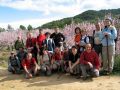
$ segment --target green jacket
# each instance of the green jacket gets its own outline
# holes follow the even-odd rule
[[[19,48],[23,48],[24,46],[23,40],[20,41],[16,40],[15,43],[14,48],[15,46],[15,50],[19,50]]]

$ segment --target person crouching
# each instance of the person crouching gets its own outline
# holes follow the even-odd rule
[[[78,75],[76,76],[80,75],[80,70],[79,59],[80,57],[77,51],[77,47],[76,46],[72,46],[71,51],[71,53],[69,55],[69,64],[68,73],[69,71],[71,75]]]
[[[48,51],[47,50],[43,50],[43,54],[42,59],[40,63],[41,65],[41,69],[42,73],[46,75],[46,76],[50,76],[51,74],[51,69],[50,64],[51,66],[50,61],[50,56]]]
[[[23,67],[25,72],[26,78],[27,79],[32,78],[32,77],[37,75],[38,73],[38,71],[40,68],[36,62],[35,58],[32,58],[32,54],[30,53],[29,52],[24,60],[23,58],[22,65]]]
[[[60,48],[56,47],[55,50],[54,54],[52,55],[51,66],[51,67],[53,71],[60,70],[61,69],[62,71],[64,67],[63,66],[63,55],[61,51],[60,52]]]
[[[13,51],[12,51],[8,61],[8,71],[13,73],[14,74],[20,74],[21,73],[20,68],[21,68],[19,59],[18,58]]]
[[[100,64],[99,58],[96,52],[92,50],[92,48],[91,44],[86,44],[86,48],[85,46],[86,50],[85,51],[81,53],[80,59],[80,63],[83,77],[83,80],[85,80],[89,77],[87,76],[89,73],[90,77],[93,76],[98,77],[99,76],[99,72]]]

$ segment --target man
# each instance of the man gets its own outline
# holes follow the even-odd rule
[[[35,58],[32,58],[32,54],[30,53],[28,53],[25,59],[22,60],[22,65],[24,69],[26,76],[27,79],[34,77],[32,76],[35,75],[33,76],[37,75],[38,71],[40,68],[36,62]]]
[[[65,37],[64,36],[62,33],[60,33],[58,28],[55,28],[55,32],[52,34],[51,34],[50,38],[54,38],[53,39],[55,43],[55,46],[58,47],[60,47],[60,45],[61,47],[60,42],[64,42],[65,41]]]
[[[81,53],[80,60],[80,66],[82,71],[83,79],[86,80],[87,79],[87,75],[89,71],[90,75],[98,77],[99,75],[99,66],[100,68],[99,58],[96,52],[92,50],[92,48],[91,44],[86,44],[86,48],[85,46],[86,50]]]
[[[27,35],[26,46],[27,50],[30,49],[31,49],[32,56],[34,57],[37,63],[38,63],[37,56],[37,51],[36,42],[36,38],[35,38],[31,35],[33,34],[29,32]]]
[[[45,49],[48,50],[49,53],[53,53],[55,48],[55,44],[53,39],[50,38],[50,35],[52,35],[48,32],[45,33],[46,38],[43,43]]]
[[[23,69],[22,64],[22,60],[25,58],[27,53],[24,49],[25,48],[20,48],[18,54],[17,52],[17,56],[18,58],[20,63],[21,69]]]
[[[19,52],[19,49],[24,47],[24,45],[23,41],[19,35],[17,39],[15,42],[14,46],[17,53]]]
[[[94,47],[93,47],[96,52],[98,55],[99,57],[100,53],[102,56],[102,44],[100,39],[101,29],[100,23],[96,23],[95,28],[96,26],[96,30],[93,31],[94,43]]]
[[[104,22],[105,27],[102,31],[101,36],[100,34],[100,39],[103,47],[102,48],[103,63],[103,69],[102,74],[106,74],[104,75],[109,74],[112,72],[114,66],[114,62],[115,50],[115,43],[114,39],[116,39],[117,35],[117,30],[116,29],[112,24],[112,19],[110,18],[106,18]]]
[[[63,54],[60,50],[60,48],[56,47],[55,50],[54,54],[52,56],[51,64],[52,70],[57,70],[62,69],[63,71]]]
[[[39,55],[40,55],[40,59],[42,59],[43,51],[44,47],[43,46],[43,42],[46,38],[45,34],[44,34],[42,29],[39,29],[39,35],[37,37],[36,47],[37,47]]]
[[[43,54],[42,58],[41,63],[40,62],[42,74],[46,74],[44,75],[49,76],[53,73],[51,73],[51,68],[50,59],[51,59],[49,54],[50,54],[47,50],[43,50]]]
[[[20,61],[19,62],[18,58],[13,51],[12,51],[8,61],[8,71],[14,73],[12,74],[17,74],[21,73],[20,68],[21,68]]]
[[[72,46],[71,52],[72,51],[69,55],[69,69],[68,69],[70,73],[76,75],[80,74],[80,70],[79,61],[79,57],[80,57],[77,51],[77,47],[76,46]]]

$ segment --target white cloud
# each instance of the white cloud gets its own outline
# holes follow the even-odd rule
[[[0,5],[5,6],[11,7],[16,9],[23,10],[31,10],[44,12],[45,15],[51,14],[58,13],[64,14],[72,16],[73,15],[75,15],[89,9],[99,10],[102,9],[119,8],[120,6],[119,7],[120,0],[13,0],[15,1],[11,0],[0,0]]]
[[[0,4],[1,6],[5,6],[13,8],[20,10],[30,10],[43,12],[41,13],[46,16],[52,15],[55,16],[55,14],[61,16],[57,16],[60,18],[65,17],[75,16],[74,15],[78,14],[87,10],[96,10],[107,9],[118,8],[120,7],[119,3],[120,5],[120,0],[0,0]],[[43,18],[44,21],[43,22],[49,21],[52,19],[48,20],[47,18],[47,20]],[[55,21],[56,18],[53,17]],[[36,21],[37,23],[36,19],[34,22]],[[20,22],[22,21],[17,21]]]
[[[62,18],[56,17],[52,18],[40,19],[34,19],[24,20],[12,22],[2,23],[0,23],[0,27],[7,28],[8,24],[15,28],[16,29],[21,25],[23,25],[27,27],[29,24],[33,26],[33,27],[37,27],[43,24],[54,20],[60,19]]]

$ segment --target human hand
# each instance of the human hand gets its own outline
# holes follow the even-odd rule
[[[88,66],[89,64],[90,68],[93,68],[93,64],[92,66],[91,62],[88,62]]]

